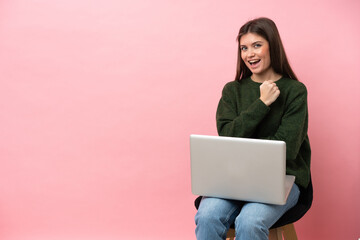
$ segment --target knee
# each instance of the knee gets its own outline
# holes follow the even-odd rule
[[[195,221],[196,225],[204,224],[209,225],[214,225],[212,224],[219,225],[224,225],[228,222],[229,218],[234,210],[235,209],[236,211],[236,206],[233,206],[229,201],[221,199],[215,198],[204,198],[201,202],[198,211],[195,216]]]
[[[252,216],[242,216],[241,214],[236,218],[235,222],[236,234],[240,236],[242,235],[251,236],[255,235],[256,236],[263,235],[267,235],[269,234],[269,230],[264,223],[264,221],[260,218]]]
[[[205,225],[209,226],[210,225],[217,225],[221,224],[220,218],[215,214],[210,211],[202,211],[200,210],[196,213],[195,218],[195,222],[197,226]]]
[[[195,221],[196,225],[195,232],[198,240],[199,239],[223,239],[225,238],[228,227],[221,221],[221,217],[213,212],[211,211],[203,211],[199,210],[195,216]]]

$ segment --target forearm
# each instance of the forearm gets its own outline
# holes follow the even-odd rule
[[[236,111],[229,108],[228,105],[220,100],[217,112],[217,126],[219,136],[244,137],[251,137],[259,124],[268,113],[270,109],[259,99],[258,99],[246,109],[242,111],[237,116]]]
[[[287,159],[296,159],[300,148],[307,135],[308,126],[308,122],[307,97],[306,93],[302,94],[304,95],[297,96],[293,102],[289,105],[288,110],[284,115],[281,120],[281,124],[273,135],[265,137],[265,139],[274,140],[281,140],[286,142],[287,150]]]

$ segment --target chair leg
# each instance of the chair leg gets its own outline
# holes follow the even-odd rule
[[[277,227],[279,228],[271,229],[270,228],[269,236],[269,240],[283,240],[282,235],[282,227]]]
[[[270,229],[269,236],[269,240],[298,240],[295,229],[293,224],[289,224],[287,225],[273,229]],[[234,240],[235,238],[235,230],[232,228],[228,231],[226,240]]]
[[[231,228],[230,228],[227,234],[227,236],[226,240],[234,240],[235,238],[235,229]]]
[[[293,224],[289,224],[283,227],[283,231],[284,239],[287,240],[298,240],[296,232]]]
[[[270,230],[269,236],[269,240],[298,240],[295,229],[293,224],[289,224],[287,225],[273,229]]]

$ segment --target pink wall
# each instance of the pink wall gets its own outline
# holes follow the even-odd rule
[[[297,74],[309,89],[310,127],[309,133],[313,150],[312,171],[315,194],[313,209],[295,225],[300,239],[356,239],[360,237],[360,162],[360,114],[359,101],[360,75],[359,71],[360,41],[359,21],[360,2],[355,0],[329,1],[301,1],[294,3],[285,0],[227,1],[204,1],[129,0],[123,1],[14,0],[0,2],[0,191],[0,238],[4,240],[46,239],[128,239],[135,233],[132,239],[163,239],[170,233],[173,239],[195,239],[193,218],[195,213],[190,185],[188,137],[190,133],[216,134],[214,115],[223,85],[234,78],[236,55],[235,39],[239,26],[253,17],[268,16],[277,23],[290,60]]]

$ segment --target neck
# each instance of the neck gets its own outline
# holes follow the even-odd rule
[[[277,73],[272,70],[259,74],[253,74],[251,75],[251,79],[255,82],[263,83],[264,81],[268,81],[270,80],[275,82],[276,81],[278,80],[283,76]]]

